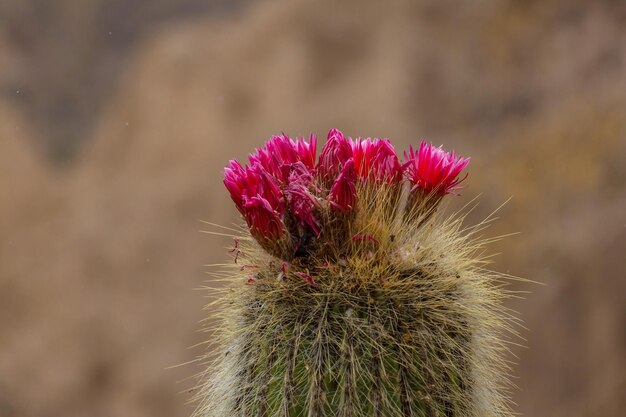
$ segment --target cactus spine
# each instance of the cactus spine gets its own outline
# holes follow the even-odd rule
[[[219,314],[215,343],[219,348],[206,373],[199,397],[198,417],[331,417],[410,417],[509,416],[506,345],[501,333],[509,331],[514,320],[501,304],[508,294],[502,287],[504,276],[485,270],[486,259],[480,256],[487,242],[476,237],[485,224],[463,229],[461,216],[443,217],[436,208],[443,195],[459,182],[443,183],[431,190],[406,186],[403,177],[397,181],[376,181],[359,175],[358,168],[346,190],[354,195],[337,192],[337,204],[332,204],[331,185],[306,187],[316,198],[313,210],[320,233],[308,233],[290,209],[296,204],[287,194],[285,211],[276,210],[284,227],[283,236],[267,242],[260,233],[269,229],[243,209],[249,227],[236,234],[235,259],[219,275],[226,283],[215,306]],[[334,209],[344,201],[354,202],[347,210]],[[327,169],[319,162],[313,174]],[[406,164],[396,167],[406,175]]]

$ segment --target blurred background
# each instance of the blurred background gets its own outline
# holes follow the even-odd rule
[[[222,183],[222,168],[229,158],[241,158],[273,133],[325,135],[329,128],[338,127],[350,136],[389,136],[400,150],[423,137],[472,157],[468,186],[454,204],[460,205],[479,195],[480,205],[467,221],[478,222],[511,197],[487,235],[521,232],[494,245],[496,270],[538,281],[546,285],[515,285],[518,290],[531,291],[523,301],[510,302],[526,322],[524,347],[517,347],[515,410],[527,416],[621,417],[626,409],[626,6],[624,1],[393,0],[386,2],[355,0],[105,0],[0,0],[0,417],[160,417],[189,416],[194,406],[187,404],[199,365],[186,363],[204,353],[199,321],[212,313],[204,310],[207,264],[227,260],[226,240],[200,233],[204,220],[229,225],[238,218]]]

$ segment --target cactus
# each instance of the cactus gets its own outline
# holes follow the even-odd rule
[[[349,139],[334,129],[316,162],[316,140],[276,136],[251,155],[248,167],[231,160],[225,171],[225,184],[247,225],[224,233],[234,236],[233,261],[217,274],[220,295],[211,308],[218,311],[210,343],[216,345],[198,395],[197,417],[407,417],[510,416],[506,332],[514,332],[515,317],[502,305],[509,292],[502,287],[507,277],[484,268],[488,261],[483,250],[488,241],[477,236],[486,223],[464,228],[462,214],[445,217],[438,208],[443,198],[459,189],[464,178],[458,177],[470,160],[423,142],[417,152],[411,148],[402,164],[387,139]]]

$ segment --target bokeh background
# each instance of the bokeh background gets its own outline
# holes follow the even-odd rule
[[[467,221],[480,221],[510,197],[487,236],[521,232],[494,245],[495,269],[546,284],[515,286],[531,293],[511,303],[525,319],[524,347],[517,347],[515,410],[529,417],[621,417],[626,409],[626,6],[624,1],[395,0],[384,2],[357,0],[133,0],[0,0],[0,417],[188,417],[194,406],[186,404],[201,366],[186,363],[204,353],[199,321],[211,313],[204,310],[207,264],[225,261],[227,240],[203,234],[205,220],[227,225],[238,220],[221,182],[221,169],[230,157],[241,157],[274,133],[307,134],[313,131],[323,138],[331,126],[353,136],[388,136],[400,149],[424,137],[472,157],[468,185],[457,205],[480,195],[480,204]]]

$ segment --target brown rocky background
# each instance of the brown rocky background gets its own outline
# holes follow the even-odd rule
[[[221,182],[221,168],[230,157],[241,157],[274,132],[324,134],[332,126],[352,135],[390,136],[399,149],[424,137],[472,157],[469,184],[456,206],[480,194],[480,204],[468,221],[479,221],[511,197],[487,235],[522,232],[494,245],[494,268],[546,284],[515,286],[529,293],[524,301],[511,302],[525,320],[524,347],[516,347],[516,410],[526,416],[621,417],[626,407],[626,5],[620,1],[388,1],[199,1],[9,0],[0,2],[0,417],[159,417],[188,416],[194,407],[187,404],[199,365],[185,364],[203,353],[199,321],[211,313],[202,311],[207,264],[226,260],[225,240],[198,232],[208,227],[199,220],[228,224],[238,219]]]

